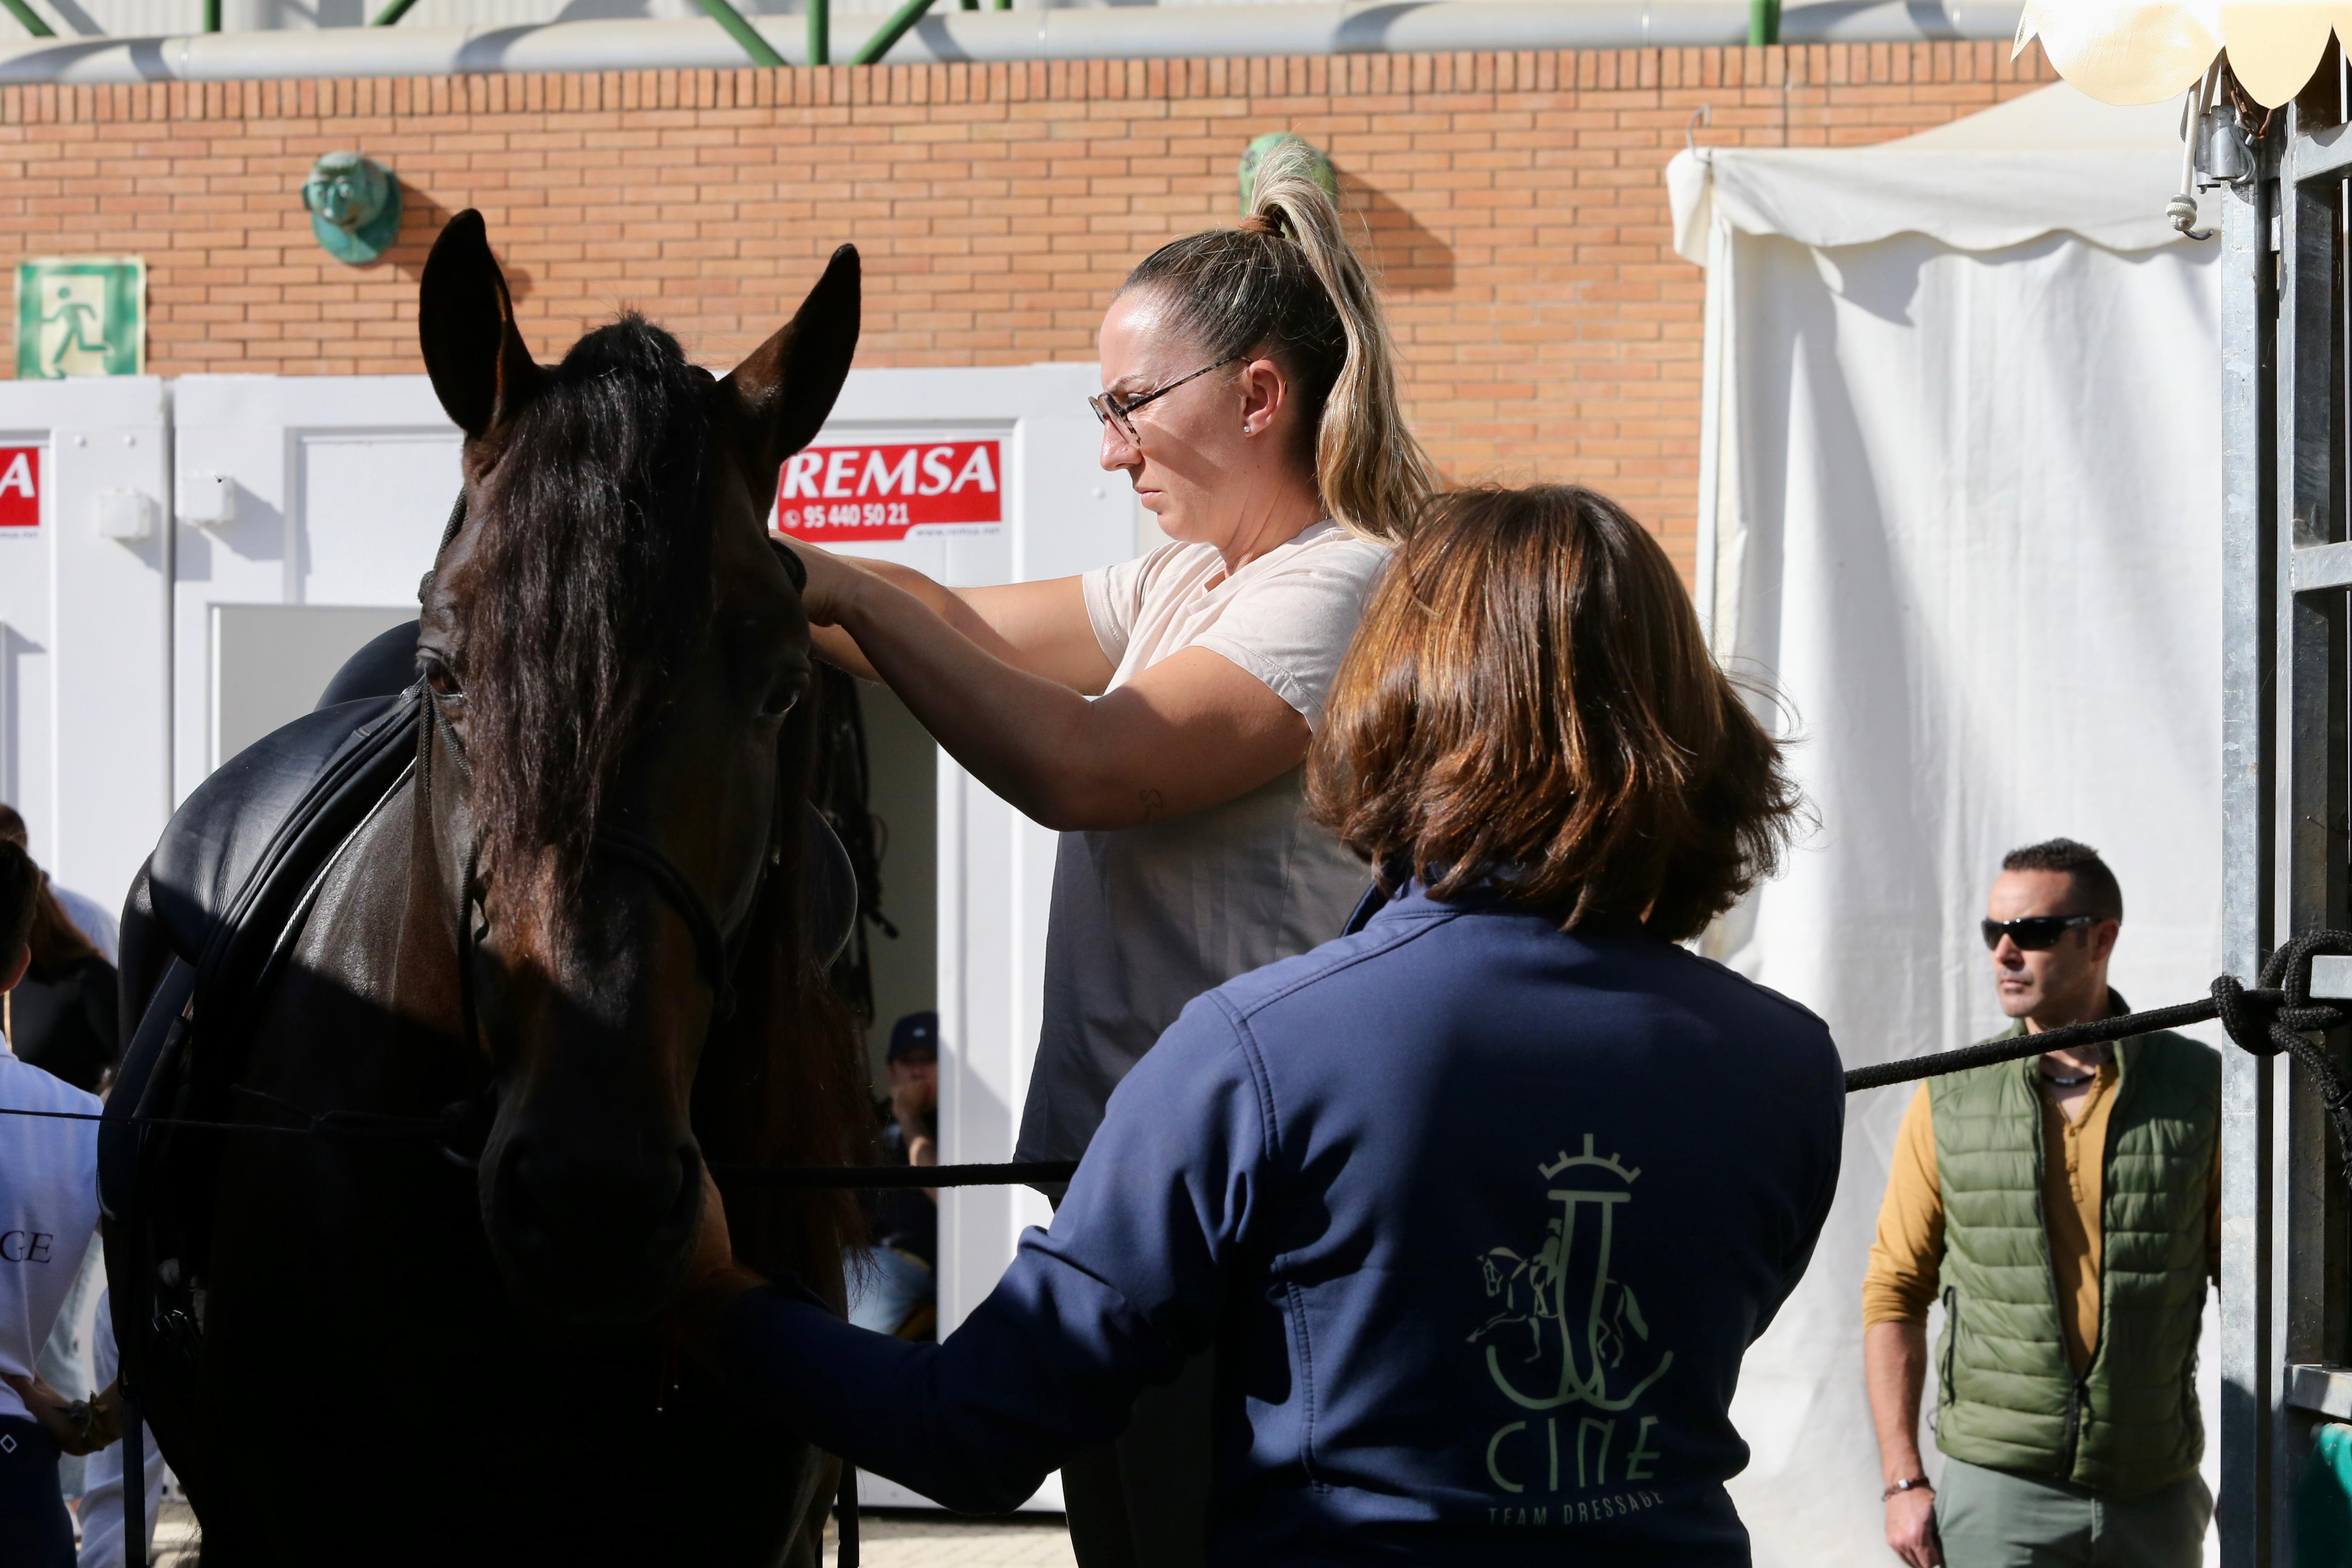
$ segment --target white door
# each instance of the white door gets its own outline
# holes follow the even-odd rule
[[[1002,368],[855,371],[813,450],[788,467],[778,514],[823,506],[830,528],[787,526],[850,553],[894,559],[955,587],[1069,576],[1134,554],[1136,508],[1127,482],[1098,468],[1099,431],[1084,400],[1100,388],[1090,363]],[[940,1155],[943,1164],[1010,1159],[1036,1043],[1055,835],[1024,818],[940,753],[938,804],[938,994],[942,1040]],[[1045,1200],[1024,1187],[943,1190],[939,1312],[943,1333],[978,1304],[1010,1262],[1020,1228],[1050,1218]],[[968,503],[942,522],[926,522],[924,507],[944,500]],[[851,528],[902,537],[856,544]],[[902,518],[888,511],[909,490],[919,497]],[[984,481],[996,484],[993,522]],[[832,524],[836,507],[861,514]]]
[[[459,486],[459,434],[445,416],[425,376],[294,377],[188,376],[175,383],[177,527],[173,781],[176,799],[251,740],[308,710],[345,657],[377,632],[415,615],[417,584],[431,564]]]
[[[1135,554],[1137,508],[1126,480],[1098,468],[1099,430],[1084,400],[1100,388],[1091,363],[1006,368],[855,371],[814,447],[780,487],[779,517],[789,528],[850,553],[900,560],[952,587],[1067,577]],[[943,1163],[992,1163],[1011,1158],[1037,1040],[1055,836],[1022,815],[940,752],[937,804],[937,997],[941,1026],[940,1156]],[[940,1192],[939,1330],[948,1333],[987,1295],[1012,1260],[1020,1230],[1051,1218],[1045,1200],[1027,1188],[972,1187]],[[919,1500],[868,1477],[860,1490],[870,1503]],[[1031,1506],[1060,1507],[1057,1477]],[[825,519],[814,531],[801,523],[812,505]],[[998,485],[992,522],[982,476]],[[856,529],[899,537],[856,543]]]
[[[26,817],[33,854],[59,883],[117,911],[166,819],[170,802],[166,765],[171,743],[169,610],[169,430],[165,383],[154,377],[0,382],[0,796]]]

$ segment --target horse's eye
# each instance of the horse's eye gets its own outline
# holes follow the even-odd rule
[[[425,661],[425,678],[430,689],[438,695],[446,697],[462,695],[462,688],[453,671],[446,662],[438,658],[429,658]]]
[[[806,676],[803,673],[796,672],[772,687],[762,701],[760,712],[762,718],[780,718],[788,715],[797,705],[806,689]]]

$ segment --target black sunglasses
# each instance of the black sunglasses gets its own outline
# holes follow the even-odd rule
[[[2063,916],[2053,915],[2025,917],[2006,922],[1983,919],[1979,927],[1988,950],[1996,948],[2006,936],[2022,951],[2045,951],[2056,943],[2063,933],[2071,928],[2095,925],[2098,916],[2082,914]]]
[[[1087,398],[1087,404],[1101,423],[1115,423],[1130,444],[1139,444],[1139,434],[1130,418],[1134,412],[1195,379],[1247,356],[1238,353],[1171,382],[1157,389],[1132,398],[1122,398],[1118,394],[1108,392]]]

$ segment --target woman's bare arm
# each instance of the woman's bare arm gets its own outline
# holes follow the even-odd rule
[[[832,555],[793,541],[804,557],[818,555],[889,583],[911,597],[973,644],[1005,664],[1087,695],[1101,693],[1115,671],[1095,636],[1085,606],[1081,580],[1076,577],[989,587],[950,589],[915,570],[896,563]],[[856,638],[843,626],[814,627],[813,640],[818,655],[862,678],[882,679]]]
[[[1311,736],[1304,717],[1255,677],[1207,649],[1187,649],[1150,667],[1117,691],[1091,702],[1070,684],[1007,660],[921,597],[878,572],[845,570],[840,562],[813,556],[806,601],[812,620],[846,631],[876,676],[886,682],[946,749],[992,790],[1045,826],[1066,831],[1122,828],[1182,814],[1234,798],[1297,766]]]

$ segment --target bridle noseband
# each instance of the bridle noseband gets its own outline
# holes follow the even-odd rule
[[[710,904],[675,860],[650,839],[628,830],[606,829],[595,835],[592,849],[635,866],[663,894],[683,921],[696,946],[698,964],[714,994],[714,1018],[722,1019],[732,1014],[735,999],[730,976],[735,948],[749,925],[749,913],[732,943],[723,932]],[[763,857],[761,878],[774,856]]]

